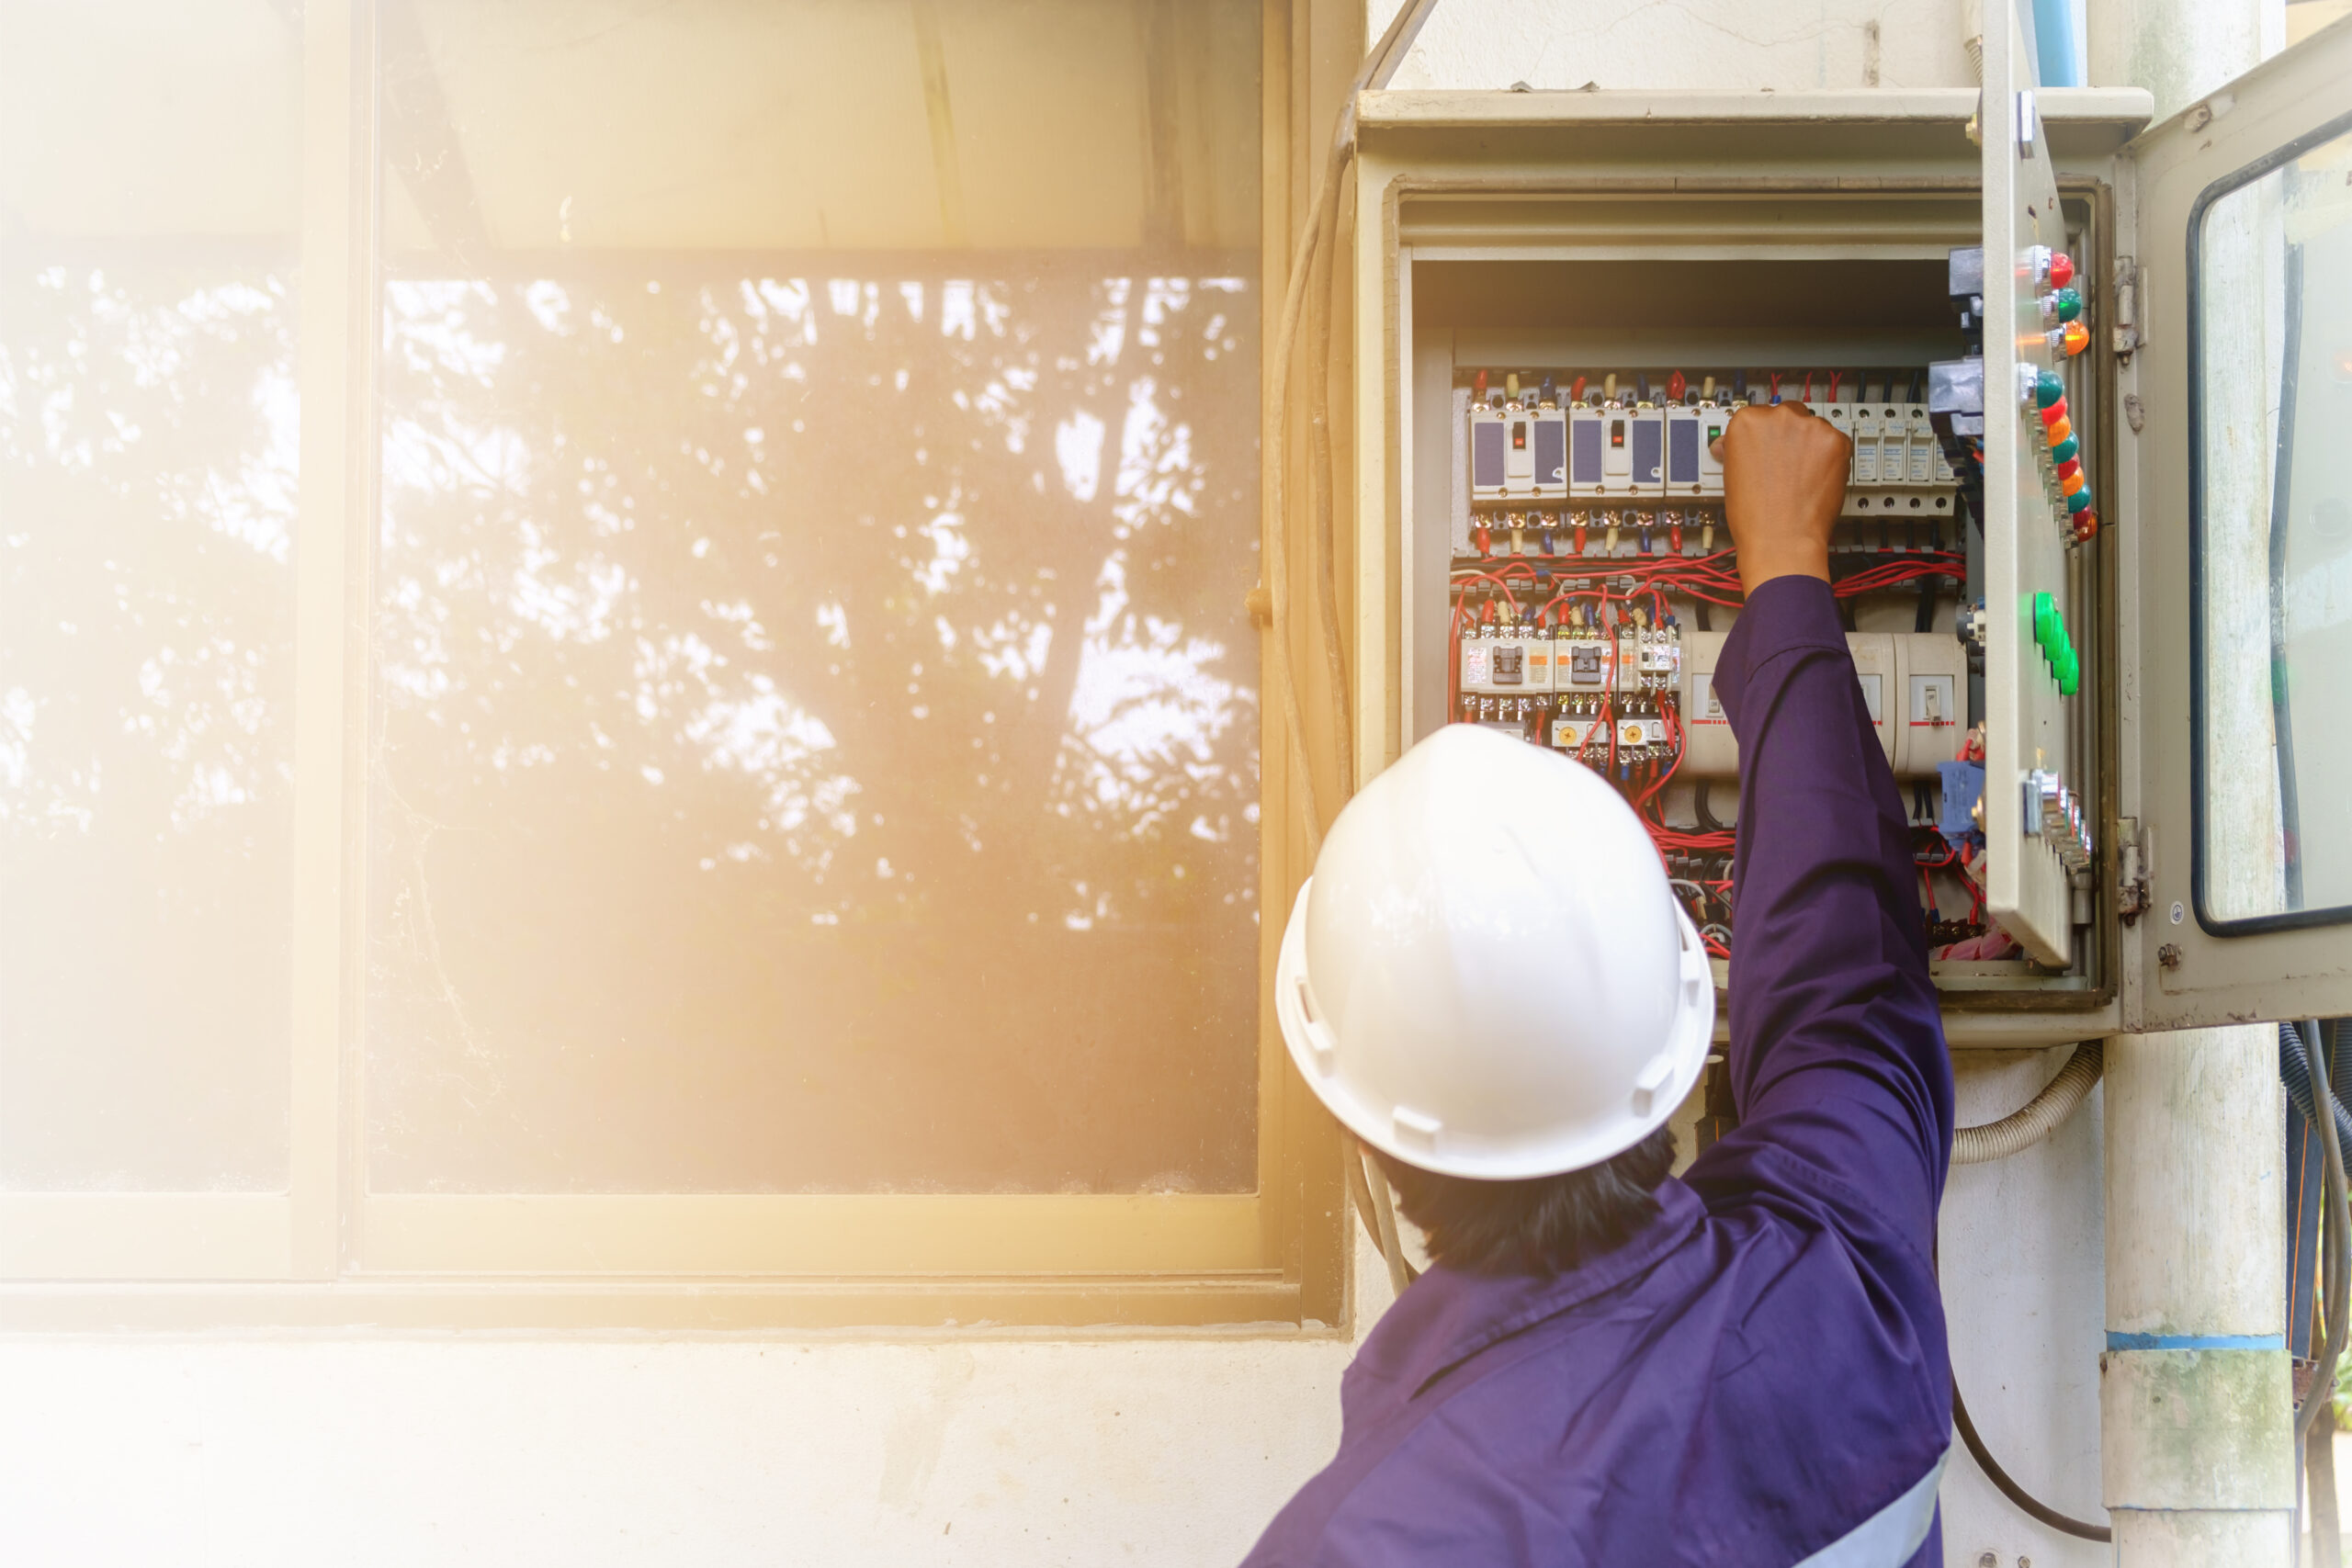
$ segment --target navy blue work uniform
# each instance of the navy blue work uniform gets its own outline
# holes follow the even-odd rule
[[[1728,1565],[1732,1568],[1885,1568],[1941,1563],[1935,1494],[1952,1434],[1945,1325],[1930,1249],[1953,1126],[1951,1073],[1928,971],[1909,825],[1861,695],[1829,587],[1815,579],[1769,581],[1748,600],[1724,650],[1714,685],[1742,748],[1728,1064],[1740,1124],[1659,1190],[1657,1217],[1626,1244],[1557,1277],[1482,1276],[1438,1266],[1408,1288],[1372,1331],[1343,1380],[1340,1451],[1275,1517],[1245,1568]]]

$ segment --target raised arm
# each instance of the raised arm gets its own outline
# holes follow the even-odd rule
[[[1740,744],[1740,801],[1734,889],[1736,933],[1731,962],[1729,1066],[1743,1138],[1763,1140],[1844,1183],[1922,1243],[1931,1235],[1952,1131],[1951,1073],[1928,968],[1909,826],[1862,696],[1828,581],[1828,541],[1842,499],[1849,445],[1828,423],[1789,405],[1740,411],[1724,437],[1727,514],[1748,600],[1723,652],[1714,685]]]

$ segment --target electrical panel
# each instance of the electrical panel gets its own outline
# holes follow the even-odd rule
[[[1936,422],[1929,400],[1937,372],[1923,365],[1795,367],[1534,365],[1460,368],[1453,399],[1469,468],[1453,479],[1456,519],[1449,579],[1448,715],[1559,750],[1606,776],[1637,809],[1710,948],[1726,956],[1737,934],[1730,887],[1738,750],[1712,683],[1742,595],[1714,445],[1742,406],[1793,400],[1833,423],[1852,440],[1852,467],[1833,552],[1833,592],[1849,613],[1871,619],[1849,636],[1863,703],[1912,809],[1924,900],[1939,951],[1995,962],[2019,949],[1987,916],[1983,823],[1946,809],[1947,775],[1967,790],[1983,768],[1984,732],[1970,706],[1971,554],[1964,532],[1982,456],[1969,431]],[[1565,482],[1515,455],[1558,451],[1546,431],[1565,432]],[[1952,323],[1953,342],[1968,346],[1965,297]]]
[[[2308,872],[2351,838],[2314,815],[2322,758],[2352,726],[2308,719],[2345,712],[2312,628],[2335,458],[2321,435],[2291,453],[2286,410],[2340,365],[2305,270],[2335,254],[2352,27],[2325,30],[2160,125],[2136,89],[2040,89],[2008,0],[1986,7],[1982,90],[1746,95],[1366,93],[1356,101],[1354,310],[1354,738],[1366,773],[1444,722],[1488,724],[1601,772],[1648,825],[1676,889],[1718,958],[1736,950],[1737,747],[1713,694],[1718,663],[1742,600],[1712,441],[1746,404],[1800,401],[1853,443],[1831,566],[1862,697],[1908,809],[1947,1038],[1962,1045],[2034,1046],[2117,1032],[2352,1011],[2352,898],[2323,908]]]

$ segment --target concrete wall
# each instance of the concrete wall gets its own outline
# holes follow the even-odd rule
[[[1352,1345],[1238,1337],[1069,1342],[1029,1339],[559,1340],[306,1336],[300,1337],[0,1339],[0,1560],[17,1568],[311,1568],[326,1564],[725,1568],[733,1564],[1204,1565],[1237,1560],[1291,1490],[1328,1459],[1338,1438],[1337,1387]],[[2097,1499],[2097,1358],[2099,1330],[2097,1102],[2050,1144],[2006,1166],[1958,1173],[1947,1205],[1943,1247],[1957,1364],[2000,1458],[2060,1506],[2087,1510]],[[1946,1482],[1948,1562],[1973,1568],[1983,1549],[2058,1566],[2100,1559],[2017,1517],[1961,1461]],[[2019,1055],[1964,1063],[1962,1114],[1977,1120],[2014,1108],[2054,1068],[2054,1059]],[[1359,1252],[1360,1326],[1368,1326],[1389,1294],[1376,1259]]]

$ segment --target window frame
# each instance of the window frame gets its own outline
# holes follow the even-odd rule
[[[377,511],[381,196],[377,7],[372,0],[313,0],[302,9],[301,289],[297,372],[302,412],[295,582],[294,793],[288,1185],[284,1193],[0,1193],[0,1329],[233,1326],[737,1330],[859,1327],[1203,1327],[1248,1324],[1274,1332],[1340,1333],[1348,1315],[1340,1135],[1290,1066],[1273,1017],[1270,990],[1282,920],[1307,863],[1274,703],[1262,713],[1258,1190],[1234,1194],[370,1194],[366,1188],[362,997],[364,975],[370,545]],[[1312,186],[1312,123],[1328,123],[1363,46],[1362,7],[1336,0],[1262,0],[1261,389],[1269,384],[1274,326],[1262,305],[1283,299],[1291,235]]]
[[[2352,902],[2232,919],[2212,913],[2211,903],[2210,784],[2206,572],[2208,511],[2206,489],[2207,396],[2203,320],[2205,223],[2215,205],[2317,147],[2352,133],[2352,114],[2343,114],[2308,130],[2207,185],[2188,209],[2185,248],[2188,512],[2189,731],[2190,903],[2198,926],[2210,937],[2233,938],[2352,923]]]

